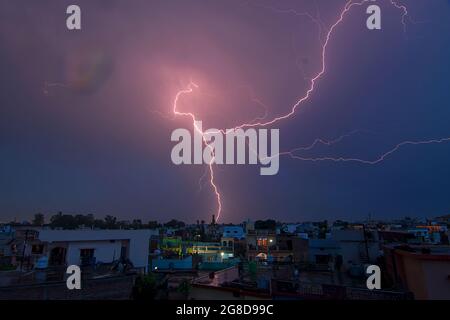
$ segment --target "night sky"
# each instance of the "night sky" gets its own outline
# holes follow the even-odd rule
[[[171,132],[177,128],[193,129],[190,120],[182,117],[171,119],[174,96],[193,80],[199,85],[199,90],[182,101],[181,108],[197,113],[205,128],[230,128],[264,114],[261,102],[268,107],[268,119],[285,114],[308,89],[309,79],[321,69],[321,47],[317,25],[306,17],[294,13],[307,12],[322,19],[326,29],[336,21],[346,1],[341,0],[293,1],[88,0],[84,1],[1,0],[0,9],[0,220],[29,219],[35,213],[92,213],[99,217],[110,214],[120,218],[167,221],[172,218],[193,222],[198,219],[209,220],[216,207],[215,199],[206,179],[200,191],[199,180],[206,166],[174,166],[171,161]],[[446,0],[405,0],[411,18],[404,33],[400,12],[386,1],[378,1],[382,9],[382,31],[369,31],[366,27],[366,6],[352,9],[330,39],[326,57],[327,69],[309,100],[302,104],[294,116],[272,126],[280,130],[280,149],[286,150],[311,144],[316,138],[332,139],[355,130],[360,131],[332,146],[320,146],[301,154],[305,156],[357,157],[372,160],[406,139],[415,141],[450,137],[450,3]],[[293,221],[336,219],[395,218],[407,216],[431,217],[450,213],[450,143],[403,147],[376,166],[354,163],[312,162],[281,158],[279,175],[259,176],[259,166],[215,166],[217,183],[223,198],[222,222],[240,222],[248,218]],[[82,9],[82,31],[69,31],[66,27],[66,6],[77,3]]]

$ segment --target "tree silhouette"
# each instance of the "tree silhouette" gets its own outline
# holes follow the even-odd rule
[[[39,213],[35,214],[33,219],[32,224],[38,226],[43,226],[45,222],[45,218],[43,214],[42,213]]]

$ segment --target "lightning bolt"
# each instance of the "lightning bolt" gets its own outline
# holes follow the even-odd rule
[[[339,137],[332,140],[326,140],[321,138],[317,138],[313,143],[308,146],[303,147],[299,147],[291,150],[289,153],[294,153],[300,151],[306,151],[310,150],[314,148],[318,145],[321,144],[326,146],[330,146],[342,141],[343,140],[361,131],[355,130],[347,134],[342,135]],[[283,153],[282,153],[278,155],[283,155]]]
[[[263,117],[257,118],[250,122],[241,124],[229,130],[219,130],[224,134],[241,129],[252,127],[264,127],[272,125],[282,120],[288,119],[296,113],[297,109],[309,99],[317,87],[317,83],[323,76],[326,72],[327,68],[326,59],[328,46],[336,30],[342,23],[352,8],[362,6],[368,3],[372,3],[372,0],[361,0],[357,2],[353,0],[348,0],[339,15],[337,20],[330,26],[322,41],[324,25],[325,24],[321,21],[319,11],[315,17],[308,13],[298,12],[291,9],[278,9],[271,7],[265,6],[265,8],[281,13],[289,13],[308,18],[318,26],[319,30],[319,38],[321,45],[321,67],[315,76],[310,79],[309,87],[304,95],[297,100],[288,113],[275,117],[270,120],[265,121],[267,114]],[[286,155],[298,160],[318,162],[322,161],[345,162],[356,162],[369,165],[375,165],[383,161],[388,157],[401,148],[410,145],[426,145],[450,142],[450,138],[446,138],[421,141],[405,141],[400,143],[374,160],[367,160],[355,158],[333,157],[325,157],[309,158],[296,155],[297,152],[301,151],[310,150],[319,144],[330,146],[357,132],[357,130],[333,140],[316,139],[311,145],[294,149],[290,151],[281,153],[278,155]],[[182,96],[192,94],[195,90],[200,89],[198,85],[191,81],[186,89],[181,90],[177,92],[173,104],[173,114],[176,116],[183,116],[191,119],[195,130],[202,135],[203,142],[210,151],[212,156],[211,160],[208,164],[209,170],[209,181],[215,195],[217,204],[216,212],[217,222],[221,216],[222,210],[222,197],[215,181],[214,168],[213,164],[215,160],[214,148],[209,145],[206,135],[196,124],[197,118],[192,112],[182,112],[178,111],[178,103]],[[405,32],[407,24],[406,21],[409,16],[407,7],[396,0],[387,0],[391,5],[402,12],[401,21]],[[253,97],[252,100],[256,101],[265,107],[260,101]]]
[[[401,20],[403,25],[404,31],[405,33],[407,29],[406,19],[410,16],[408,14],[408,10],[406,6],[398,3],[398,1],[394,0],[389,0],[391,4],[402,12],[402,15]]]
[[[247,88],[249,92],[249,100],[254,103],[261,107],[264,111],[263,115],[255,117],[254,119],[249,122],[251,123],[261,121],[267,118],[269,109],[267,105],[263,103],[260,99],[258,99],[251,88],[247,86]]]
[[[236,127],[235,129],[242,129],[248,127],[262,126],[263,127],[272,125],[282,120],[289,118],[294,115],[298,107],[308,100],[315,89],[317,81],[320,80],[326,71],[326,56],[328,45],[333,34],[337,27],[343,22],[346,15],[353,7],[357,6],[361,6],[368,2],[372,0],[363,0],[359,2],[353,2],[353,0],[349,0],[340,14],[338,20],[331,26],[326,34],[325,39],[322,45],[321,56],[321,69],[316,76],[311,79],[309,88],[304,96],[303,96],[292,106],[291,110],[287,114],[273,118],[273,119],[265,122],[249,123],[245,123],[241,125]],[[307,16],[313,19],[317,22],[318,20],[315,19],[310,15]]]
[[[209,171],[209,167],[206,167],[206,169],[200,178],[198,182],[198,192],[201,192],[203,188],[203,183],[204,185],[203,181],[206,177],[207,176]]]
[[[217,210],[215,214],[217,222],[220,218],[222,210],[222,204],[221,195],[217,186],[215,182],[215,178],[213,164],[215,160],[215,155],[214,148],[208,143],[207,136],[202,129],[198,127],[197,122],[197,118],[193,113],[189,112],[182,112],[178,111],[178,102],[180,98],[184,95],[192,93],[194,89],[198,88],[198,85],[191,81],[187,88],[178,92],[175,97],[173,105],[173,112],[175,116],[181,116],[190,117],[193,123],[194,128],[202,137],[203,142],[210,151],[212,156],[210,162],[208,163],[209,169],[210,178],[209,182],[214,191],[217,203]]]
[[[440,144],[450,142],[450,137],[448,138],[435,139],[418,141],[404,141],[396,145],[392,148],[386,152],[382,154],[373,160],[366,160],[358,158],[334,157],[304,157],[294,154],[299,151],[309,150],[313,148],[318,141],[322,142],[321,143],[329,146],[342,140],[345,135],[337,139],[333,140],[330,142],[324,142],[320,139],[318,139],[310,146],[301,148],[297,148],[290,151],[280,153],[276,155],[269,157],[264,159],[269,159],[278,156],[289,156],[293,159],[304,161],[319,162],[327,161],[336,162],[354,162],[363,164],[368,165],[375,165],[380,163],[404,146],[414,146],[423,145]]]

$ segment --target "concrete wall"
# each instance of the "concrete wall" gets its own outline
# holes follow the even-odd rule
[[[126,300],[130,299],[135,276],[131,276],[109,277],[110,278],[82,280],[82,290],[68,290],[65,281],[61,282],[35,285],[26,285],[18,286],[0,287],[0,300]]]
[[[423,300],[428,298],[428,297],[424,274],[421,261],[413,257],[407,256],[402,256],[400,261],[398,261],[398,267],[403,274],[404,279],[405,277],[406,286],[410,291],[414,293],[415,299]]]
[[[429,255],[417,253],[413,253],[402,251],[398,251],[394,253],[396,269],[399,282],[414,294],[415,299],[422,300],[450,300],[450,259],[448,255]],[[390,255],[388,259],[393,259]],[[392,274],[394,270],[390,270]]]
[[[427,299],[438,300],[450,300],[450,261],[434,261],[426,260],[422,262],[422,268],[424,272],[426,284],[427,294]]]
[[[333,257],[340,253],[340,245],[336,241],[328,239],[309,239],[308,244],[308,257],[309,261],[314,263],[316,260],[316,255],[330,255]]]
[[[229,291],[218,288],[214,288],[198,287],[194,286],[191,290],[189,295],[189,299],[200,300],[270,300],[270,297],[262,297],[246,295],[245,293],[237,294],[233,293],[233,291]]]
[[[155,267],[162,270],[174,268],[172,269],[192,269],[193,266],[192,261],[192,256],[189,256],[184,259],[153,259],[152,262],[152,267],[151,265],[152,270],[155,270]]]
[[[84,241],[82,242],[71,242],[68,246],[66,260],[69,265],[73,264],[80,265],[80,249],[94,249],[94,257],[96,258],[96,262],[110,263],[119,258],[121,253],[122,241]]]
[[[362,261],[360,257],[366,257],[366,244],[364,238],[364,234],[362,229],[346,229],[344,230],[332,230],[331,235],[332,239],[338,242],[340,247],[339,254],[341,254],[343,258],[343,268],[346,269],[350,267],[351,263],[360,264],[366,263],[366,261]],[[367,239],[367,247],[369,254],[370,262],[375,263],[377,258],[380,254],[380,249],[378,236],[377,232],[369,231],[372,237]]]

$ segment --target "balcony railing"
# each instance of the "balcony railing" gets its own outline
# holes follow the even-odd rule
[[[310,299],[334,299],[357,300],[409,300],[413,299],[412,293],[408,292],[395,291],[377,290],[370,290],[362,288],[334,285],[327,285],[287,281],[273,280],[273,295],[278,296],[295,296]]]

